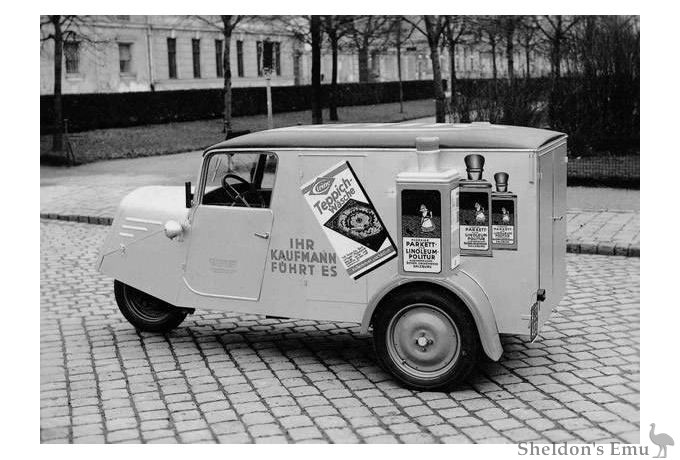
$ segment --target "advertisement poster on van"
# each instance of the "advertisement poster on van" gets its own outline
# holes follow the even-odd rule
[[[357,279],[382,265],[398,255],[395,246],[384,224],[349,163],[345,160],[321,173],[300,188],[309,206],[350,277]]]
[[[439,191],[435,190],[403,190],[401,198],[402,214],[402,239],[403,267],[404,271],[411,272],[441,273],[441,199]]]
[[[482,192],[460,192],[460,199],[459,217],[460,225],[460,248],[465,250],[476,251],[488,251],[490,247],[489,240],[489,211],[487,207],[489,199],[488,193]]]

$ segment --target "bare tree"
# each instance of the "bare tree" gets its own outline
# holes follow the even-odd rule
[[[514,61],[516,33],[522,21],[522,16],[502,16],[500,19],[500,24],[502,28],[503,35],[503,39],[505,43],[505,50],[507,66],[507,73],[511,86],[513,86],[515,82]]]
[[[569,86],[569,91],[565,91],[570,109],[560,111],[571,114],[570,118],[560,116],[560,128],[567,130],[574,137],[590,145],[605,137],[607,146],[623,151],[631,148],[631,144],[639,143],[639,115],[640,41],[639,16],[587,16],[580,18],[578,25],[572,29],[572,34],[569,39],[568,54],[579,77],[564,83]],[[578,97],[582,94],[588,97]]]
[[[312,124],[323,124],[323,116],[321,102],[321,45],[322,40],[321,17],[317,15],[312,15],[310,19],[310,25],[312,52]]]
[[[433,15],[422,16],[423,28],[420,20],[415,20],[409,17],[404,17],[404,19],[416,28],[422,35],[426,37],[429,45],[433,74],[433,79],[435,98],[435,115],[437,123],[445,123],[445,111],[446,99],[444,92],[441,70],[439,49],[444,29],[446,25],[447,16]]]
[[[64,153],[64,143],[63,139],[64,129],[64,123],[62,97],[62,89],[63,73],[62,69],[64,57],[64,44],[69,41],[83,41],[94,44],[98,43],[89,36],[89,26],[93,20],[88,16],[66,15],[50,15],[41,17],[41,45],[52,41],[54,49],[54,61],[53,116],[52,151],[58,154]]]
[[[329,116],[330,120],[334,121],[338,121],[337,102],[337,82],[338,60],[338,54],[341,40],[349,33],[354,20],[354,16],[349,16],[329,15],[324,17],[323,26],[330,43],[332,58],[331,82],[328,94]]]
[[[404,97],[403,90],[402,67],[401,57],[403,44],[408,43],[416,28],[408,22],[401,16],[396,16],[390,19],[390,23],[388,27],[388,40],[387,44],[395,47],[396,53],[397,72],[399,87],[399,95],[400,113],[403,113],[403,101]]]
[[[563,98],[561,84],[561,70],[564,48],[570,32],[578,23],[580,18],[576,16],[543,16],[535,18],[535,23],[537,27],[542,33],[549,46],[550,51],[551,75],[551,92],[548,111],[550,120],[554,123],[559,112],[559,105]]]
[[[492,97],[495,101],[498,97],[498,64],[497,60],[498,54],[498,49],[503,39],[503,32],[501,16],[482,16],[475,19],[475,21],[479,29],[479,32],[482,38],[488,44],[491,56],[492,72]]]
[[[318,15],[300,15],[296,16],[271,16],[270,18],[279,24],[296,38],[300,43],[305,43],[311,46],[312,54],[312,61],[311,78],[312,90],[311,95],[312,123],[317,124],[323,124],[323,117],[321,95],[321,50],[323,42],[323,17]]]
[[[517,89],[514,66],[515,44],[517,30],[522,20],[522,16],[500,16],[499,22],[502,32],[503,39],[505,44],[505,52],[507,71],[507,75],[509,82],[508,88],[504,98],[503,115],[504,122],[511,124],[516,123],[516,95]]]
[[[468,29],[468,21],[465,16],[448,16],[445,28],[445,35],[449,56],[451,98],[450,103],[451,107],[450,111],[453,115],[456,104],[456,78],[456,61],[455,57],[457,45],[461,43]]]
[[[244,20],[245,16],[233,15],[222,15],[220,16],[196,16],[202,21],[208,25],[220,31],[223,37],[223,57],[222,61],[223,69],[223,133],[225,133],[225,138],[229,139],[232,133],[232,88],[231,55],[230,51],[231,47],[231,38],[236,26]]]
[[[378,16],[368,15],[355,17],[349,35],[352,39],[352,43],[356,49],[358,54],[359,72],[359,82],[366,82],[371,81],[372,77],[369,70],[369,54],[372,49],[383,47],[386,41],[390,19],[388,16]]]
[[[524,54],[524,60],[525,72],[524,76],[526,80],[531,79],[531,55],[538,49],[537,28],[535,22],[532,17],[526,16],[521,19],[518,25],[517,31],[518,39]]]

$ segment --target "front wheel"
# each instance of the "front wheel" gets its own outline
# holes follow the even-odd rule
[[[417,289],[411,292],[390,296],[374,318],[374,332],[373,337],[376,353],[384,368],[409,387],[422,390],[447,389],[464,379],[475,366],[480,348],[477,332],[474,321],[466,307],[454,297],[424,289]]]
[[[150,332],[167,332],[175,328],[180,325],[187,315],[187,311],[173,306],[166,302],[123,283],[115,279],[114,286],[115,299],[121,312],[129,322],[139,330]]]

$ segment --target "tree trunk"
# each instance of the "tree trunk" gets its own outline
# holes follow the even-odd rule
[[[551,63],[551,73],[552,85],[549,104],[549,118],[553,127],[558,127],[559,123],[558,121],[560,110],[560,102],[562,98],[561,93],[561,61],[562,31],[562,21],[560,16],[557,20],[557,26],[555,29],[553,38],[551,41],[551,51],[550,55]]]
[[[505,25],[506,59],[509,84],[508,92],[505,96],[505,106],[503,112],[503,119],[506,123],[511,124],[515,123],[514,107],[515,89],[514,56],[514,44],[515,22],[513,18],[507,18]]]
[[[497,79],[497,64],[496,47],[496,43],[495,38],[491,43],[492,66],[492,81],[494,82],[494,86],[495,86]]]
[[[436,108],[436,123],[445,123],[445,96],[444,92],[439,59],[439,52],[436,44],[431,47],[431,54],[433,73],[434,88]]]
[[[63,50],[63,32],[61,26],[61,16],[49,16],[54,28],[54,123],[52,141],[52,150],[55,152],[63,152],[63,137],[64,125],[62,109],[62,72]]]
[[[515,80],[514,65],[514,42],[515,24],[514,19],[507,19],[505,39],[506,39],[506,56],[508,71],[508,77],[512,86]]]
[[[438,45],[439,31],[435,30],[435,25],[430,17],[425,16],[425,21],[430,49],[430,55],[432,64],[435,101],[435,114],[437,123],[445,123],[445,94],[444,94],[439,57],[439,49]]]
[[[498,97],[497,74],[497,70],[496,41],[494,37],[490,41],[491,46],[492,64],[492,98],[494,103],[497,102]]]
[[[399,94],[400,113],[404,113],[403,103],[404,99],[403,90],[402,71],[401,54],[401,50],[400,31],[397,38],[396,47],[396,51],[397,67]]]
[[[358,56],[359,78],[359,82],[369,82],[369,56],[368,43],[364,43],[358,50]]]
[[[338,45],[337,32],[333,29],[328,30],[332,53],[332,63],[331,84],[329,90],[329,117],[333,122],[338,120],[337,102],[336,98],[337,94],[337,78],[338,56]]]
[[[223,73],[224,77],[223,94],[223,133],[225,134],[225,138],[228,139],[232,133],[232,78],[230,62],[230,44],[233,27],[231,23],[231,16],[222,16],[223,26],[223,37],[224,41],[223,50]]]
[[[450,112],[452,117],[454,117],[456,105],[456,74],[455,51],[455,43],[450,42],[448,52],[449,50],[450,72],[450,89],[451,93],[450,102]]]
[[[528,41],[525,45],[525,63],[526,67],[525,72],[525,77],[527,81],[531,78],[531,74],[530,65],[531,62],[530,57],[531,50],[529,46],[529,45]]]
[[[311,15],[311,22],[312,56],[312,99],[311,103],[312,113],[312,124],[323,124],[323,117],[321,101],[321,31],[320,16],[316,15]]]

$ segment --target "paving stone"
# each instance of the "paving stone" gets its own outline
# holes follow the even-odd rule
[[[259,443],[282,442],[366,443],[385,442],[425,443],[610,442],[639,442],[639,291],[639,259],[613,256],[568,255],[567,296],[543,328],[540,340],[531,345],[519,337],[501,336],[505,352],[499,362],[483,361],[469,382],[452,392],[418,392],[405,389],[378,367],[369,339],[359,336],[356,324],[270,319],[256,315],[196,311],[180,328],[167,335],[136,332],[120,315],[112,295],[112,281],[92,269],[99,247],[109,228],[65,221],[41,221],[41,442],[128,442],[137,443],[200,442]]]

